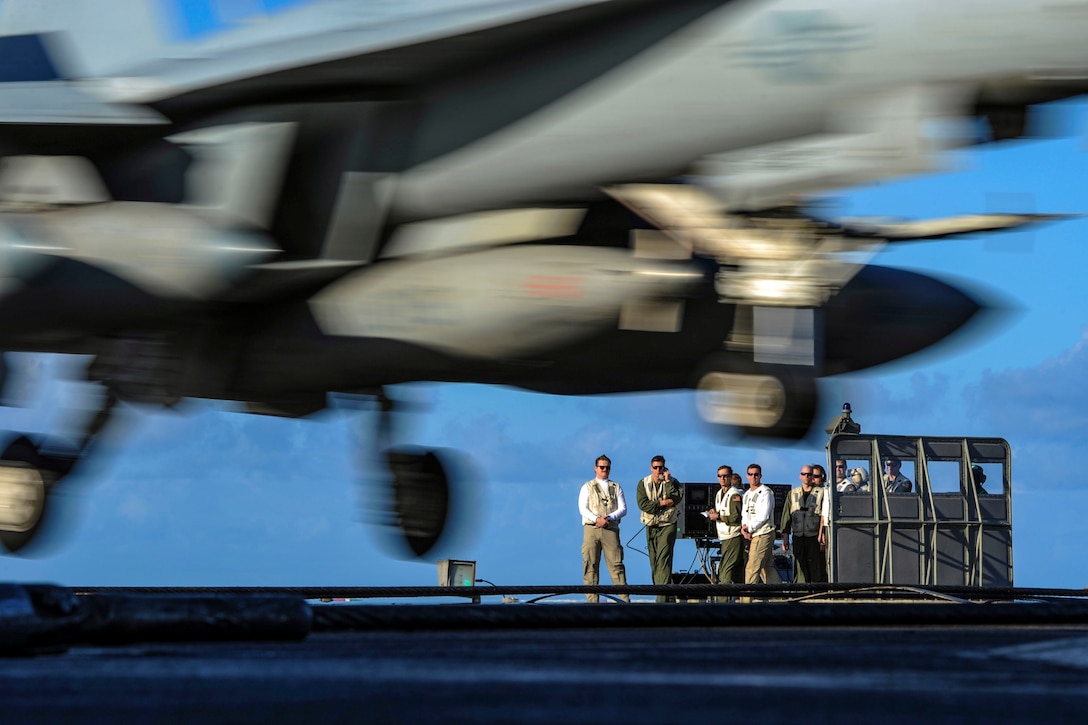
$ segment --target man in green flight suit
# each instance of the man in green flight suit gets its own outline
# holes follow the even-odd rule
[[[654,584],[671,584],[674,545],[677,534],[678,505],[682,497],[682,491],[678,481],[671,476],[663,456],[657,455],[651,459],[651,474],[641,479],[637,485],[637,504],[640,510],[640,520],[646,527],[647,547]],[[657,603],[669,601],[669,597],[658,595]]]
[[[720,487],[715,497],[714,508],[708,511],[708,518],[716,524],[717,534],[721,544],[721,557],[718,575],[718,583],[744,583],[743,539],[741,535],[741,525],[743,492],[734,481],[734,476],[731,466],[723,465],[718,468],[717,475]]]

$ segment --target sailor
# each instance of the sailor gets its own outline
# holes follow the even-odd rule
[[[773,550],[775,535],[775,528],[772,521],[774,510],[774,493],[767,487],[762,485],[761,465],[751,463],[747,470],[749,490],[745,492],[742,501],[742,521],[741,532],[743,537],[750,541],[750,551],[745,573],[745,583],[781,583],[781,579],[774,565]]]
[[[717,581],[721,583],[744,583],[743,560],[743,548],[744,540],[741,534],[743,491],[733,483],[735,476],[730,466],[722,465],[716,470],[720,488],[716,495],[713,509],[708,512],[708,518],[716,523],[718,539],[721,543],[721,556]]]
[[[636,491],[637,503],[641,512],[640,520],[646,527],[647,550],[650,561],[653,584],[671,584],[674,546],[677,534],[678,504],[683,496],[679,482],[671,476],[663,456],[657,455],[651,459],[651,473],[638,482]],[[665,602],[670,599],[664,595],[658,595],[657,602]]]
[[[870,491],[868,470],[861,466],[850,469],[848,481],[844,481],[840,486],[839,491],[845,493],[866,493]]]
[[[985,473],[980,465],[975,464],[971,466],[972,478],[975,488],[977,494],[984,495],[988,492],[984,489],[984,485],[987,479]]]
[[[912,490],[912,481],[901,474],[901,462],[895,457],[887,456],[883,462],[885,472],[883,476],[883,481],[885,488],[888,493],[910,493]]]
[[[611,460],[603,454],[595,460],[595,477],[582,486],[579,494],[578,505],[583,525],[582,557],[583,561],[583,583],[587,586],[597,586],[599,582],[599,570],[600,558],[603,551],[613,585],[627,585],[623,560],[623,549],[620,541],[619,522],[626,515],[627,507],[622,489],[618,483],[610,479]],[[586,593],[588,603],[596,603],[600,600],[596,593]],[[619,599],[630,602],[629,594],[620,594]]]
[[[824,551],[823,558],[823,567],[824,577],[823,581],[827,581],[828,562],[826,556],[826,548],[828,540],[827,523],[830,519],[830,505],[832,497],[832,489],[825,470],[821,464],[813,464],[813,486],[822,488],[822,497],[818,513],[820,519],[817,540],[819,548]],[[837,466],[840,462],[845,470],[845,460],[837,459]]]
[[[833,467],[833,481],[838,491],[843,493],[845,485],[850,482],[846,460],[842,458],[836,458]]]
[[[802,466],[799,475],[801,485],[790,491],[783,509],[780,527],[783,551],[789,552],[790,546],[789,536],[792,532],[794,551],[794,581],[799,583],[818,582],[826,582],[826,571],[819,541],[820,525],[820,515],[824,494],[824,489],[813,484],[813,466],[807,464]]]

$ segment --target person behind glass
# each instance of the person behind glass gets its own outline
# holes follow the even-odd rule
[[[813,466],[807,464],[802,466],[799,475],[801,485],[791,490],[784,505],[780,524],[783,551],[790,552],[790,534],[793,534],[794,562],[794,581],[799,583],[826,582],[826,573],[823,563],[823,556],[819,542],[820,526],[820,515],[824,493],[824,489],[814,484]]]
[[[971,466],[972,478],[975,488],[976,494],[982,495],[986,495],[987,491],[984,489],[984,485],[987,479],[983,469],[980,465],[975,464]]]
[[[745,583],[782,583],[774,564],[773,553],[775,530],[772,520],[774,511],[774,496],[772,491],[761,483],[761,467],[757,464],[750,464],[747,470],[749,489],[745,493],[742,500],[742,536],[750,542],[749,556],[745,572]]]
[[[721,557],[717,579],[719,583],[742,583],[744,579],[743,568],[743,540],[740,529],[743,497],[743,493],[739,486],[734,484],[734,477],[739,483],[739,477],[734,474],[730,466],[722,465],[716,470],[720,488],[715,497],[714,508],[708,512],[708,518],[716,523],[718,539],[721,543]]]
[[[622,489],[618,483],[610,479],[611,460],[603,454],[595,460],[595,478],[583,484],[579,492],[578,505],[583,525],[582,557],[583,561],[583,583],[587,586],[598,586],[600,558],[603,551],[613,585],[627,585],[623,560],[623,549],[620,541],[619,522],[626,515],[627,507]],[[588,603],[596,603],[600,600],[597,594],[586,593]],[[625,602],[630,602],[629,595],[622,594],[618,597]]]
[[[651,473],[638,482],[636,492],[637,505],[640,510],[640,520],[646,527],[647,550],[650,561],[653,584],[671,584],[674,545],[677,533],[678,505],[682,497],[679,482],[670,475],[663,456],[657,455],[651,459]],[[670,599],[660,594],[656,601],[664,602]]]
[[[842,491],[845,493],[866,493],[870,492],[869,479],[869,474],[867,469],[861,466],[850,469],[849,474],[851,485],[847,487]]]
[[[855,486],[848,470],[846,460],[838,457],[834,462],[833,469],[833,478],[835,487],[838,492],[853,492],[857,490]]]
[[[887,493],[910,493],[912,489],[912,481],[901,474],[901,463],[897,458],[891,457],[885,457],[883,462],[884,466],[883,482]]]

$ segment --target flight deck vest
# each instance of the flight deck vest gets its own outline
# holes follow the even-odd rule
[[[755,517],[757,505],[762,498],[768,496],[772,499],[770,503],[771,514],[764,524],[754,531],[749,527],[750,536],[761,536],[775,533],[775,525],[773,521],[773,513],[774,507],[773,502],[774,494],[766,485],[761,485],[755,489],[749,489],[744,495],[743,503],[745,507],[748,521]]]
[[[719,540],[725,540],[734,538],[741,535],[742,502],[743,494],[739,488],[733,486],[726,490],[719,489],[716,495],[715,508],[719,515],[716,525]]]
[[[802,507],[802,503],[805,499],[806,495],[800,486],[789,491],[788,508],[791,512],[790,525],[794,536],[812,537],[817,536],[820,526],[820,513],[822,502],[822,498],[825,493],[823,488],[816,487],[807,494],[807,507]]]
[[[618,484],[610,479],[607,483],[607,492],[602,493],[601,489],[595,479],[587,482],[588,494],[588,509],[596,516],[607,517],[618,509]]]
[[[640,510],[640,522],[647,526],[662,526],[676,523],[678,519],[678,506],[673,506],[655,515]],[[653,501],[660,501],[664,496],[665,482],[654,483],[651,476],[647,476],[639,482],[644,488],[647,497]]]

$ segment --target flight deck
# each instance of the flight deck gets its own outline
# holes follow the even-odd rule
[[[658,604],[637,598],[663,588],[681,601],[697,586],[630,587],[635,603],[589,605],[571,602],[585,587],[480,588],[484,603],[471,604],[446,587],[284,590],[78,590],[0,584],[0,644],[0,695],[5,719],[14,722],[270,722],[575,722],[598,720],[626,723],[693,722],[735,715],[763,722],[780,722],[803,711],[806,722],[1011,722],[1044,717],[1053,722],[1080,722],[1088,713],[1088,594],[1084,591],[887,587],[825,585],[717,586],[731,595],[757,595],[757,603]],[[18,646],[36,618],[44,635],[52,618],[55,631]]]

